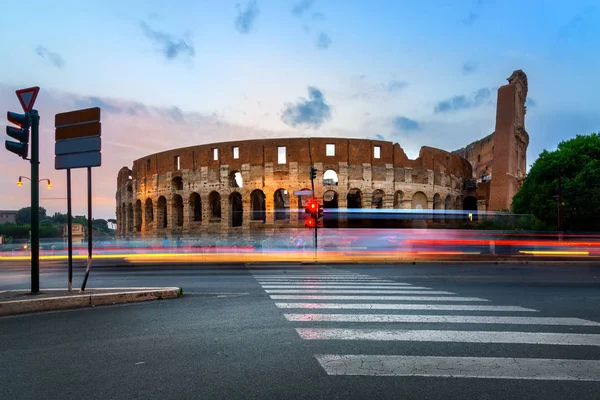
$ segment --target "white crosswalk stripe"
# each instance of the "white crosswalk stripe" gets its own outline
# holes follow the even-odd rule
[[[592,348],[600,347],[600,322],[568,317],[530,317],[539,310],[517,306],[476,304],[490,301],[484,298],[458,295],[454,293],[366,275],[344,272],[340,275],[332,270],[287,273],[271,270],[268,275],[253,272],[257,280],[279,309],[293,311],[284,313],[284,317],[296,331],[301,339],[324,344],[331,340],[356,343],[353,348],[367,342],[462,343],[478,346],[518,345],[587,347]],[[519,354],[508,354],[509,357],[474,357],[471,353],[461,357],[440,355],[366,354],[315,354],[315,358],[328,375],[380,376],[399,377],[414,376],[433,377],[545,380],[600,381],[600,360],[540,358],[524,358]],[[282,302],[278,300],[307,300],[307,302]],[[541,330],[568,329],[568,333]],[[485,330],[473,328],[474,325],[487,326]],[[443,325],[442,329],[421,328],[421,326],[438,327]],[[410,324],[422,324],[416,329]],[[353,309],[361,313],[347,313]]]

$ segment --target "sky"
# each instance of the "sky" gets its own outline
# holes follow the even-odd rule
[[[115,218],[116,177],[119,169],[146,155],[173,148],[220,141],[274,137],[325,136],[389,140],[400,144],[411,158],[418,157],[420,146],[431,146],[451,151],[494,132],[497,90],[515,70],[522,69],[528,76],[529,88],[525,126],[531,138],[526,158],[530,166],[543,149],[553,150],[560,141],[600,130],[597,94],[600,90],[600,7],[595,1],[431,0],[326,0],[189,0],[169,1],[147,0],[60,0],[52,1],[29,1],[26,13],[21,2],[13,1],[3,5],[3,23],[0,29],[0,109],[21,112],[14,90],[34,86],[41,87],[35,107],[40,112],[40,178],[52,179],[53,189],[41,188],[41,204],[50,213],[66,211],[66,172],[54,170],[54,114],[98,105],[102,110],[102,166],[93,170],[94,218]],[[15,186],[19,175],[30,176],[30,163],[3,149],[0,153],[0,209],[17,209],[29,204],[29,184]],[[76,216],[86,214],[86,170],[73,170],[73,211]]]

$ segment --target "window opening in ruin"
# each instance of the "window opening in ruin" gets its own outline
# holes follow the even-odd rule
[[[181,169],[180,156],[178,155],[176,156],[174,156],[174,168],[177,172],[178,171]]]
[[[145,219],[146,225],[147,225],[152,222],[153,222],[154,213],[153,212],[153,204],[152,199],[148,198],[145,203]]]
[[[395,209],[399,209],[403,208],[403,203],[404,195],[402,191],[396,191],[394,194],[394,202],[393,206]]]
[[[157,227],[158,229],[162,229],[167,228],[168,223],[167,214],[167,204],[166,199],[164,196],[160,196],[158,200],[157,219]]]
[[[265,196],[262,190],[256,189],[251,194],[251,220],[256,221],[261,221],[266,222],[266,211]]]
[[[362,208],[361,193],[362,192],[358,189],[352,189],[348,192],[347,197],[347,208]]]
[[[219,149],[215,148],[213,150],[213,160],[218,160],[218,150]]]
[[[133,184],[129,183],[127,185],[127,191],[130,193],[132,193],[133,189],[132,190],[132,185]]]
[[[335,144],[326,144],[326,156],[335,156]]]
[[[323,198],[323,207],[324,211],[323,218],[323,226],[326,228],[339,228],[339,216],[337,211],[338,207],[338,193],[333,190],[329,190],[324,193]]]
[[[428,207],[428,200],[426,195],[422,192],[417,192],[413,195],[412,200],[412,209],[427,209]]]
[[[173,199],[173,214],[175,218],[175,226],[179,227],[183,226],[183,212],[184,208],[183,201],[182,197],[179,195],[175,195]]]
[[[278,164],[286,164],[286,148],[285,146],[282,146],[278,147]]]
[[[175,190],[183,190],[183,182],[182,177],[174,177],[172,180],[172,188]]]
[[[231,219],[231,227],[237,227],[242,226],[243,220],[243,210],[242,199],[240,193],[235,192],[230,195]]]
[[[274,194],[275,220],[289,220],[289,194],[287,190],[283,189],[278,189]]]
[[[133,232],[134,227],[133,224],[133,205],[130,203],[127,208],[127,231],[129,232]]]
[[[242,188],[243,186],[243,181],[241,173],[238,171],[233,171],[230,173],[229,180],[229,186],[232,188]]]
[[[235,159],[239,159],[239,147],[233,147],[233,158]]]
[[[481,155],[478,154],[477,159],[478,162],[482,161],[481,160]]]
[[[462,206],[464,211],[470,211],[469,213],[465,213],[464,218],[466,220],[472,220],[474,221],[478,219],[477,212],[477,200],[475,197],[471,196],[467,196],[463,201],[463,202]]]
[[[383,191],[379,189],[375,190],[372,194],[371,204],[371,208],[382,209],[384,204],[384,199],[385,195]]]
[[[381,155],[381,146],[374,146],[374,158],[379,159]]]
[[[135,231],[137,232],[141,232],[142,224],[142,205],[141,200],[138,199],[136,202],[135,209],[134,217],[135,223]]]
[[[219,193],[214,191],[212,192],[211,192],[209,196],[209,200],[211,211],[211,222],[219,222],[221,218],[221,197]]]
[[[150,170],[151,166],[151,160],[149,159],[147,160],[146,161],[146,169],[149,170]]]
[[[202,220],[202,203],[200,195],[197,193],[193,193],[190,197],[190,205],[193,212],[192,217],[192,221],[195,222],[201,222]]]
[[[338,184],[338,176],[336,172],[336,171],[329,169],[331,170],[326,170],[323,175],[323,185],[328,186],[337,186]]]
[[[306,216],[304,208],[306,203],[311,197],[312,196],[298,196],[298,221],[303,221]],[[302,191],[308,191],[311,189],[306,188],[303,188]]]

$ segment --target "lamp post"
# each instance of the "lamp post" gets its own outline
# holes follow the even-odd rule
[[[46,188],[51,189],[52,187],[52,185],[50,179],[43,178],[45,179],[39,179],[38,183],[40,183],[43,181],[47,181]],[[23,176],[19,176],[18,183],[17,181],[17,186],[23,186],[22,178],[23,179],[25,179],[31,181],[31,179],[27,177]]]

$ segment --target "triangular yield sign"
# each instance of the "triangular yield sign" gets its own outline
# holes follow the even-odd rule
[[[19,100],[24,111],[28,113],[32,109],[38,94],[40,88],[38,86],[29,88],[17,90],[16,94]]]

